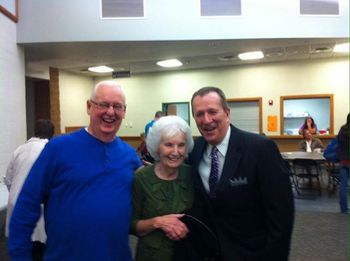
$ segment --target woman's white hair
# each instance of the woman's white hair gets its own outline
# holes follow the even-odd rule
[[[192,151],[194,144],[190,127],[185,120],[178,116],[164,116],[157,120],[150,129],[146,139],[147,148],[151,156],[157,161],[159,161],[159,147],[161,142],[163,138],[171,138],[183,133],[185,136],[186,148],[185,157]]]

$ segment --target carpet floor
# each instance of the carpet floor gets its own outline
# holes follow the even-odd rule
[[[294,229],[292,239],[290,257],[290,261],[349,261],[349,215],[338,213],[338,205],[336,197],[324,197],[316,199],[296,199],[296,212]],[[5,211],[0,212],[1,235],[0,238],[0,261],[10,261],[7,251],[6,244],[6,239],[3,234],[5,215]],[[137,241],[134,237],[130,237],[130,244],[133,252]]]

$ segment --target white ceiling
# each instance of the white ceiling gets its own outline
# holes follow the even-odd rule
[[[230,40],[162,41],[146,41],[92,42],[58,43],[36,43],[24,44],[26,61],[26,68],[27,74],[38,73],[47,70],[47,67],[52,67],[75,73],[92,76],[101,75],[94,73],[88,72],[87,68],[91,66],[106,65],[113,68],[116,71],[130,71],[131,75],[135,74],[155,72],[160,71],[177,70],[196,69],[225,66],[240,65],[250,63],[258,63],[284,61],[302,59],[311,59],[335,57],[349,55],[347,54],[336,54],[332,52],[333,46],[338,43],[348,42],[348,38],[299,38],[297,39],[264,39]],[[264,59],[256,61],[241,61],[237,58],[238,52],[261,50],[266,54]],[[180,59],[184,64],[181,68],[171,69],[162,68],[156,65],[157,61],[172,58]]]

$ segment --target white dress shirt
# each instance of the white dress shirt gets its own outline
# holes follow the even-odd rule
[[[311,146],[312,140],[308,141],[306,139],[305,143],[306,141],[306,152],[312,152],[312,150]]]
[[[9,232],[9,225],[12,212],[19,194],[22,188],[24,182],[32,166],[40,154],[42,150],[48,141],[47,139],[41,139],[36,137],[32,137],[22,145],[21,145],[16,149],[8,166],[6,174],[4,181],[6,185],[9,190],[9,196],[7,210],[6,225],[5,230],[5,234],[8,238]],[[42,216],[41,216],[34,231],[32,235],[32,241],[39,241],[45,244],[46,240],[46,234],[44,228],[44,221]]]
[[[209,194],[209,178],[211,166],[211,158],[210,156],[213,145],[208,144],[207,147],[204,152],[200,163],[198,169],[198,171],[201,177],[205,189]],[[216,146],[218,150],[219,168],[218,178],[218,182],[219,182],[221,177],[224,164],[225,158],[228,148],[231,130],[231,127],[229,127],[227,132],[222,142]]]

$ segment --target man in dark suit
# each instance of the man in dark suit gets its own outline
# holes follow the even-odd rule
[[[202,137],[196,139],[194,149],[189,158],[195,172],[195,186],[196,196],[194,209],[199,216],[213,228],[219,240],[222,260],[228,261],[251,260],[276,260],[280,261],[288,259],[294,216],[294,201],[288,171],[277,147],[274,142],[263,136],[243,131],[236,128],[230,123],[230,111],[224,94],[221,89],[214,87],[204,87],[193,94],[191,102],[192,108],[192,113]]]

